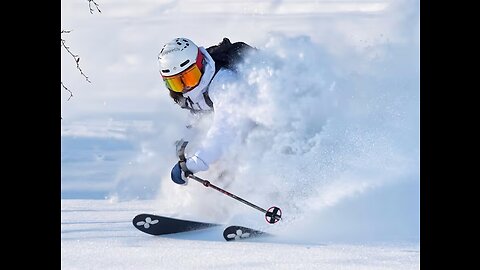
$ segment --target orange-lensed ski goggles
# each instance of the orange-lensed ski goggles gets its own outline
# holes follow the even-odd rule
[[[178,74],[171,76],[162,76],[167,88],[175,92],[182,92],[190,90],[198,85],[203,74],[203,66],[204,68],[203,61],[204,57],[199,49],[197,57],[196,62],[189,67],[185,70]]]

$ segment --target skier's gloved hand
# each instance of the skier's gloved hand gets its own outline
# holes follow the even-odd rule
[[[192,174],[187,168],[187,171],[186,172],[181,169],[180,162],[182,161],[180,161],[176,163],[176,164],[172,169],[171,174],[171,178],[174,183],[181,185],[187,185],[188,183],[188,176]]]

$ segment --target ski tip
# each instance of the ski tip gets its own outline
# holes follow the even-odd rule
[[[215,226],[220,226],[220,224],[195,221],[174,218],[149,214],[138,214],[133,218],[132,222],[134,227],[139,230],[145,233],[153,235],[160,235],[177,233],[198,230]]]
[[[230,226],[225,229],[223,233],[224,239],[227,241],[236,241],[251,238],[257,237],[265,235],[269,235],[263,231],[257,230],[251,228],[240,226],[233,225],[235,226]]]

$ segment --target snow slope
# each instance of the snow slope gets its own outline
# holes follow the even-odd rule
[[[241,261],[239,268],[268,268],[262,257],[272,258],[280,269],[418,269],[419,263],[419,2],[414,0],[370,1],[200,1],[98,0],[102,13],[88,11],[88,1],[62,0],[62,29],[72,31],[62,35],[71,50],[81,58],[79,65],[93,83],[88,83],[76,68],[73,58],[62,49],[62,82],[72,90],[73,98],[62,87],[62,269],[133,269],[159,269],[155,262],[162,262],[164,269],[172,269],[175,262],[185,269],[198,268],[235,269],[235,261]],[[264,129],[242,130],[247,139],[234,155],[200,176],[264,208],[276,205],[283,209],[285,220],[267,229],[280,237],[249,243],[224,243],[217,232],[205,232],[201,234],[155,238],[136,231],[129,221],[139,212],[153,212],[177,217],[263,228],[266,224],[259,212],[197,183],[182,187],[174,185],[169,178],[170,170],[176,160],[173,143],[183,136],[188,115],[171,102],[159,76],[156,58],[162,44],[176,36],[186,36],[205,47],[218,43],[224,37],[249,43],[262,51],[241,73],[243,80],[235,85],[239,93],[248,93],[240,107]],[[216,179],[223,168],[229,168],[231,176],[222,182]],[[200,140],[207,123],[202,123],[191,148]],[[185,249],[194,247],[197,255],[186,255]],[[234,161],[240,165],[234,168],[227,166]]]
[[[405,243],[347,244],[326,242],[311,244],[286,240],[281,237],[252,239],[239,242],[226,242],[222,236],[222,228],[208,229],[197,232],[189,232],[171,236],[156,237],[142,233],[134,228],[130,219],[141,211],[154,211],[151,201],[110,202],[105,200],[62,200],[62,224],[61,263],[62,269],[262,269],[370,269],[419,269],[419,244]]]

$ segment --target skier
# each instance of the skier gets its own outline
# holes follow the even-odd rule
[[[236,70],[236,64],[249,52],[256,49],[242,42],[231,43],[226,37],[217,45],[206,48],[197,46],[194,42],[186,38],[175,38],[163,46],[158,56],[160,72],[166,87],[170,93],[170,97],[183,109],[187,109],[194,115],[214,113],[213,120],[204,140],[195,154],[176,163],[172,169],[171,174],[172,181],[180,185],[187,185],[189,175],[208,170],[212,164],[219,160],[225,152],[225,147],[233,143],[238,132],[235,122],[231,116],[236,100],[229,98],[224,98],[228,90],[228,85],[237,81],[238,77]]]

